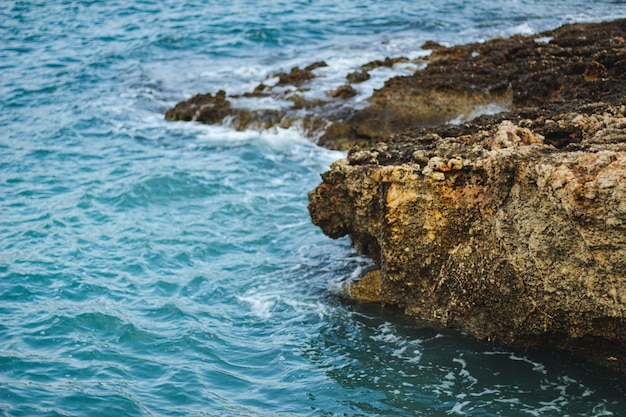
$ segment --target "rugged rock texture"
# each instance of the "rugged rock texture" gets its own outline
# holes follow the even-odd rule
[[[324,182],[309,194],[312,221],[332,238],[349,235],[357,251],[370,255],[381,268],[346,286],[353,298],[398,305],[408,314],[456,328],[480,338],[522,347],[548,346],[569,351],[577,356],[626,373],[626,107],[626,20],[600,24],[570,25],[533,37],[520,37],[448,48],[432,43],[423,46],[434,50],[426,68],[409,77],[395,77],[373,95],[370,106],[331,126],[320,142],[335,148],[346,141],[359,144],[321,176]],[[442,122],[494,100],[508,102],[509,111],[483,116],[455,125]]]
[[[242,97],[251,98],[273,97],[277,100],[292,101],[292,107],[281,109],[250,109],[233,106],[229,97],[224,90],[219,90],[214,96],[210,93],[197,95],[187,100],[177,103],[175,107],[166,111],[165,118],[172,121],[191,121],[209,124],[227,124],[236,129],[241,130],[253,128],[263,130],[278,126],[286,128],[298,123],[302,126],[304,131],[312,135],[322,132],[329,122],[322,116],[341,105],[342,100],[356,95],[348,85],[327,94],[334,100],[307,100],[298,93],[304,91],[302,86],[316,77],[314,70],[328,65],[324,61],[314,63],[302,69],[295,67],[288,73],[284,72],[273,74],[277,80],[275,86],[269,86],[261,83],[251,92],[245,93]],[[307,110],[315,109],[325,107],[325,112]],[[241,97],[230,95],[230,99],[236,99]]]
[[[428,66],[410,76],[392,78],[370,98],[370,105],[362,110],[352,112],[342,120],[336,120],[319,140],[321,145],[331,148],[346,148],[351,143],[374,143],[398,132],[415,127],[433,127],[457,118],[466,119],[482,106],[497,103],[500,107],[515,110],[531,107],[549,107],[597,102],[622,104],[626,85],[626,20],[608,23],[567,25],[535,36],[520,36],[446,48],[429,41],[421,47],[434,50],[427,60]]]
[[[276,75],[276,86],[260,85],[245,97],[273,97],[294,103],[288,110],[251,110],[235,108],[225,93],[198,95],[166,112],[169,120],[194,120],[206,123],[229,123],[237,129],[300,125],[313,136],[320,135],[319,144],[336,149],[351,149],[347,158],[334,163],[317,189],[309,194],[311,219],[333,238],[349,235],[358,251],[370,255],[381,267],[346,288],[356,298],[401,306],[406,313],[466,331],[476,337],[524,347],[552,346],[626,373],[626,47],[626,19],[606,23],[569,25],[534,36],[521,36],[453,47],[427,42],[422,48],[433,50],[422,69],[409,76],[392,78],[370,98],[368,106],[359,110],[349,107],[358,83],[368,79],[371,69],[407,61],[402,57],[371,62],[347,76],[348,84],[328,93],[328,100],[307,100],[301,95],[321,64]],[[489,107],[496,103],[503,112],[490,115]]]
[[[410,139],[400,136],[369,149],[352,148],[347,158],[333,163],[316,190],[309,194],[312,221],[332,238],[349,235],[358,251],[369,254],[380,266],[380,271],[348,287],[353,296],[369,301],[376,300],[402,307],[406,313],[466,331],[476,337],[526,347],[544,345],[565,349],[626,372],[626,108],[595,104],[574,112],[535,120],[495,121],[491,127],[469,134],[443,138],[434,133]],[[556,145],[545,139],[555,132],[571,138]]]
[[[408,62],[407,58],[397,57],[365,63],[359,70],[347,75],[348,84],[328,93],[328,100],[306,101],[301,94],[316,76],[316,70],[327,64],[318,61],[302,69],[295,67],[288,73],[274,74],[278,81],[275,86],[259,85],[244,97],[269,97],[293,102],[293,106],[279,109],[244,109],[231,105],[228,94],[223,93],[219,102],[209,94],[199,95],[179,103],[165,114],[167,119],[229,124],[237,129],[283,127],[299,124],[308,135],[319,140],[320,145],[335,149],[348,149],[353,143],[372,144],[410,128],[430,128],[454,119],[469,120],[476,114],[492,111],[487,107],[495,103],[502,109],[519,110],[598,102],[621,104],[626,86],[626,20],[607,23],[569,25],[533,36],[522,36],[452,47],[443,47],[433,42],[427,42],[421,47],[433,51],[422,63],[426,67],[409,76],[391,78],[382,89],[374,91],[367,107],[356,110],[348,100],[356,93],[353,86],[368,79],[370,70]]]

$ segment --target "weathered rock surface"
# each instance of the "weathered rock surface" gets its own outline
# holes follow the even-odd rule
[[[521,347],[549,346],[568,351],[581,358],[626,373],[626,106],[626,20],[600,24],[570,25],[532,37],[520,37],[448,48],[430,42],[423,47],[433,49],[428,66],[409,77],[395,77],[373,95],[370,106],[331,126],[320,142],[332,147],[345,142],[361,144],[350,149],[347,158],[334,162],[318,187],[309,194],[311,219],[331,238],[349,235],[357,251],[370,255],[381,269],[346,287],[354,298],[396,305],[411,315],[462,330],[479,338]],[[483,116],[456,125],[444,121],[494,100],[508,101],[509,111]]]
[[[477,337],[523,347],[552,346],[626,373],[626,54],[626,19],[606,23],[569,25],[540,34],[451,47],[428,42],[421,47],[433,50],[424,67],[410,76],[392,78],[370,98],[368,106],[358,109],[350,108],[351,96],[374,68],[405,62],[404,57],[374,61],[347,76],[348,84],[326,94],[328,99],[306,100],[303,94],[321,63],[275,75],[279,81],[273,86],[260,85],[245,98],[271,97],[292,102],[291,108],[262,110],[236,109],[227,93],[197,95],[167,112],[166,119],[229,124],[237,129],[285,127],[298,123],[325,147],[350,150],[347,158],[333,163],[316,190],[309,193],[311,219],[331,238],[349,235],[357,251],[367,254],[381,267],[346,288],[355,298],[397,305],[408,314],[463,330]],[[474,114],[490,113],[494,102],[502,112],[473,118]]]
[[[491,126],[473,133],[443,138],[434,133],[416,137],[399,136],[368,149],[352,148],[347,158],[334,162],[315,191],[309,193],[311,220],[334,239],[348,234],[357,250],[370,255],[380,266],[379,275],[348,286],[354,297],[401,306],[405,313],[463,330],[479,338],[520,346],[555,346],[626,372],[626,108],[595,104],[577,112],[529,120],[496,120]],[[562,141],[556,144],[545,140],[557,130]]]
[[[361,110],[352,112],[341,120],[335,120],[318,142],[323,146],[340,149],[349,147],[350,143],[374,143],[396,133],[415,127],[433,127],[455,119],[468,119],[480,107],[495,103],[504,109],[519,110],[530,107],[550,107],[597,102],[622,104],[626,87],[626,21],[622,20],[608,23],[568,25],[533,36],[520,36],[446,48],[432,42],[425,43],[422,48],[434,50],[427,60],[428,66],[410,76],[392,78],[369,99],[371,105]],[[359,73],[350,74],[356,80]]]
[[[167,119],[215,123],[227,123],[237,129],[283,127],[300,124],[306,134],[319,139],[319,145],[335,149],[348,149],[353,143],[372,144],[407,129],[434,127],[454,119],[469,120],[484,107],[496,104],[501,108],[515,111],[530,108],[551,108],[597,102],[621,105],[626,87],[626,20],[608,23],[568,25],[533,36],[520,36],[452,47],[444,47],[433,42],[426,42],[421,48],[433,50],[424,60],[425,67],[412,75],[389,79],[383,88],[375,91],[365,108],[355,109],[346,100],[354,95],[354,85],[366,80],[373,69],[408,62],[408,58],[396,57],[366,63],[357,71],[347,75],[348,84],[328,93],[329,100],[308,102],[300,94],[316,76],[316,70],[327,64],[318,61],[302,69],[295,67],[289,72],[274,74],[278,81],[273,87],[261,84],[243,97],[270,97],[295,103],[290,108],[272,109],[246,109],[231,105],[230,99],[238,98],[224,93],[222,103],[213,103],[211,94],[199,95],[179,103],[165,114]]]
[[[277,81],[272,87],[261,83],[251,92],[245,93],[241,96],[248,98],[256,98],[271,97],[277,100],[289,101],[293,103],[291,107],[278,109],[251,109],[234,106],[230,100],[240,98],[238,95],[230,96],[223,90],[219,90],[214,97],[211,93],[197,95],[189,99],[177,103],[175,107],[166,111],[165,118],[172,121],[191,121],[209,124],[227,124],[238,130],[251,129],[258,129],[263,130],[278,126],[286,128],[300,122],[304,131],[311,135],[319,134],[328,125],[328,121],[322,116],[338,106],[342,99],[349,98],[356,94],[348,85],[329,93],[329,96],[336,101],[312,100],[307,100],[300,94],[303,90],[302,86],[316,77],[314,70],[328,65],[324,61],[314,63],[302,69],[294,66],[289,73],[284,72],[273,74]],[[306,111],[325,107],[327,111]]]

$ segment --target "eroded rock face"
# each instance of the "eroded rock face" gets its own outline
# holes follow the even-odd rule
[[[477,337],[523,347],[551,345],[626,373],[626,19],[607,23],[567,25],[546,33],[451,47],[428,43],[422,47],[433,51],[422,68],[409,76],[392,78],[369,99],[368,107],[351,109],[351,98],[372,69],[404,62],[403,57],[371,62],[347,77],[348,84],[328,93],[324,100],[306,100],[302,94],[322,63],[276,75],[278,82],[274,87],[261,84],[245,97],[272,97],[293,103],[289,109],[251,110],[234,107],[227,93],[197,95],[166,112],[167,119],[229,124],[237,129],[300,126],[326,148],[349,149],[348,158],[334,162],[320,185],[309,194],[311,219],[331,238],[349,235],[357,251],[369,255],[381,267],[346,288],[356,298],[401,306],[408,314],[460,329]],[[508,111],[472,118],[478,108],[495,103]]]
[[[317,189],[309,194],[312,221],[332,238],[349,235],[358,251],[369,254],[380,266],[380,277],[367,279],[348,288],[354,296],[400,306],[408,314],[458,328],[477,337],[525,347],[547,345],[571,351],[594,361],[626,371],[626,109],[622,106],[596,105],[590,113],[576,112],[535,119],[498,120],[456,136],[441,137],[436,133],[414,136],[399,135],[369,149],[352,149],[346,158],[333,163]],[[556,145],[545,140],[556,130],[563,141]]]

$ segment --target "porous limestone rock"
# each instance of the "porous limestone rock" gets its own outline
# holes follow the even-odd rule
[[[349,235],[357,251],[368,254],[380,265],[379,275],[347,287],[354,297],[400,306],[407,314],[456,328],[480,338],[523,347],[553,346],[612,367],[626,371],[626,108],[606,105],[594,108],[594,113],[567,113],[545,120],[499,121],[486,129],[477,129],[470,134],[442,138],[434,134],[421,137],[398,136],[371,149],[353,149],[346,158],[333,163],[316,190],[311,191],[309,208],[313,222],[332,238]],[[545,140],[556,127],[567,140],[557,146]]]

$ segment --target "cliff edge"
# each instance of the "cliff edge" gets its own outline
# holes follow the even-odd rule
[[[359,299],[397,305],[408,314],[462,330],[478,338],[521,347],[550,346],[613,369],[626,373],[626,112],[624,90],[626,62],[625,21],[604,24],[572,25],[553,31],[540,42],[523,38],[492,42],[512,48],[505,56],[499,46],[491,57],[483,43],[479,52],[487,62],[506,62],[505,68],[526,67],[527,77],[517,77],[503,70],[501,77],[484,78],[482,66],[457,65],[465,51],[477,51],[478,45],[444,48],[436,53],[441,57],[432,68],[386,84],[388,98],[410,94],[415,104],[426,80],[444,73],[447,91],[467,91],[467,80],[478,79],[481,104],[490,84],[499,97],[510,96],[510,111],[480,117],[465,123],[414,127],[399,133],[388,132],[366,146],[353,146],[346,159],[336,160],[322,177],[323,182],[309,194],[311,220],[332,238],[349,235],[357,251],[370,255],[380,268],[346,287],[349,293]],[[436,104],[441,107],[446,99],[438,94]],[[458,93],[450,94],[451,103],[458,103]],[[389,126],[389,120],[381,120],[376,126]],[[433,104],[431,94],[423,98]]]

